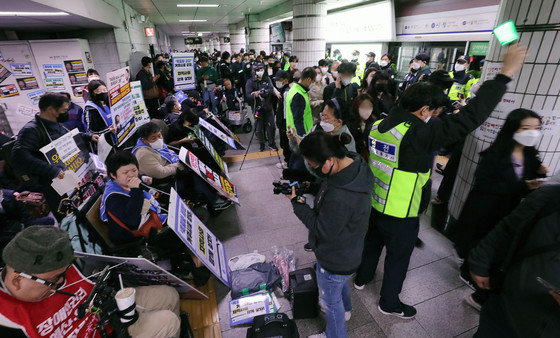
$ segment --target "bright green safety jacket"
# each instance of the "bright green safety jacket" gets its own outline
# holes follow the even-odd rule
[[[478,79],[474,78],[471,74],[471,79],[470,79],[464,84],[462,84],[458,82],[454,82],[450,89],[449,88],[449,93],[448,95],[450,99],[450,100],[454,101],[459,100],[458,94],[462,92],[465,97],[465,99],[469,98],[471,95],[471,88],[474,84],[478,82]],[[449,76],[454,79],[454,75],[452,70],[450,73],[449,71]]]
[[[303,119],[305,134],[307,134],[313,126],[313,121],[312,112],[309,99],[309,96],[306,90],[298,83],[294,83],[288,92],[286,98],[285,103],[286,121],[286,125],[295,128],[293,113],[291,108],[291,104],[294,96],[299,93],[304,97],[305,101],[305,109]]]
[[[381,119],[373,125],[369,138],[369,146],[370,158],[369,165],[374,175],[374,193],[372,199],[372,204],[373,208],[381,213],[398,218],[417,217],[418,215],[422,194],[422,189],[428,181],[430,177],[430,171],[425,173],[409,172],[398,169],[401,142],[407,132],[408,132],[410,125],[404,122],[398,125],[386,132],[382,133],[377,130]]]

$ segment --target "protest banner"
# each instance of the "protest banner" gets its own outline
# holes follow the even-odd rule
[[[231,137],[227,135],[219,129],[202,118],[200,118],[199,121],[199,125],[203,127],[207,130],[209,131],[223,141],[229,146],[234,149],[237,149],[237,147],[234,139]]]
[[[218,124],[219,128],[220,129],[227,134],[232,138],[233,138],[238,149],[246,149],[241,143],[239,137],[228,128],[216,115],[212,115],[211,118]]]
[[[79,252],[74,252],[75,256],[85,262],[84,274],[89,275],[95,271],[101,270],[108,265],[113,267],[111,270],[114,275],[121,275],[125,287],[134,287],[156,285],[167,285],[175,288],[182,298],[199,299],[206,299],[209,297],[186,282],[154,263],[142,257],[127,257],[111,256]]]
[[[173,73],[173,77],[176,90],[190,90],[196,88],[194,53],[173,53],[172,57]]]
[[[222,171],[222,172],[229,180],[229,174],[227,165],[216,151],[211,143],[202,131],[201,131],[199,126],[195,126],[194,130],[195,134],[205,147],[218,165]]]
[[[135,81],[130,83],[131,87],[131,91],[133,108],[135,119],[135,123],[137,128],[144,124],[149,122],[150,118],[145,104],[142,91],[141,82],[139,81]]]
[[[130,80],[130,72],[129,67],[125,67],[112,72],[107,73],[108,85],[108,92],[112,116],[113,124],[117,130],[117,141],[119,146],[123,144],[133,134],[136,129],[135,116],[132,100]]]
[[[184,163],[208,183],[224,196],[234,202],[239,204],[236,187],[226,178],[215,172],[198,159],[198,157],[184,147],[180,148],[179,156],[180,160]]]
[[[173,188],[171,188],[169,211],[167,222],[168,225],[187,246],[204,264],[215,276],[227,286],[231,287],[227,263],[227,259],[224,245],[202,222],[181,198]]]

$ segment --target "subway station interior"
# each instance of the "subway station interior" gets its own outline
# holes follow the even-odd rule
[[[0,0],[0,337],[297,338],[420,337],[560,337],[560,0]]]

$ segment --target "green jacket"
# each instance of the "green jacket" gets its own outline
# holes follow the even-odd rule
[[[208,67],[203,67],[199,68],[196,72],[196,81],[199,82],[203,82],[204,79],[201,77],[205,76],[209,76],[209,81],[216,82],[218,79],[218,74],[215,68],[210,66],[206,66]]]

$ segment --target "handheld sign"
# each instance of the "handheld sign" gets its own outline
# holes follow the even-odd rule
[[[234,139],[236,145],[238,149],[246,149],[241,143],[239,137],[234,133],[221,121],[220,121],[218,117],[214,115],[212,115],[212,119],[217,123],[220,129]]]
[[[234,139],[217,128],[202,118],[200,118],[199,121],[199,125],[203,127],[210,132],[215,135],[223,141],[229,146],[234,149],[237,149],[237,147]]]
[[[515,25],[512,21],[508,21],[496,27],[493,31],[496,37],[502,46],[506,45],[516,40],[519,38]]]
[[[131,93],[130,74],[129,67],[125,67],[115,71],[107,73],[108,85],[108,89],[113,125],[117,131],[116,136],[120,147],[129,137],[133,135],[136,129],[135,115],[133,103],[133,98]]]
[[[229,178],[229,174],[227,165],[223,160],[221,157],[214,148],[210,141],[208,139],[202,131],[201,133],[199,126],[195,126],[194,130],[195,134],[207,150],[218,165],[222,171],[223,174],[228,178]]]
[[[227,264],[227,259],[223,243],[210,231],[180,197],[175,190],[171,188],[168,225],[187,246],[205,265],[213,274],[229,287],[231,286]]]

